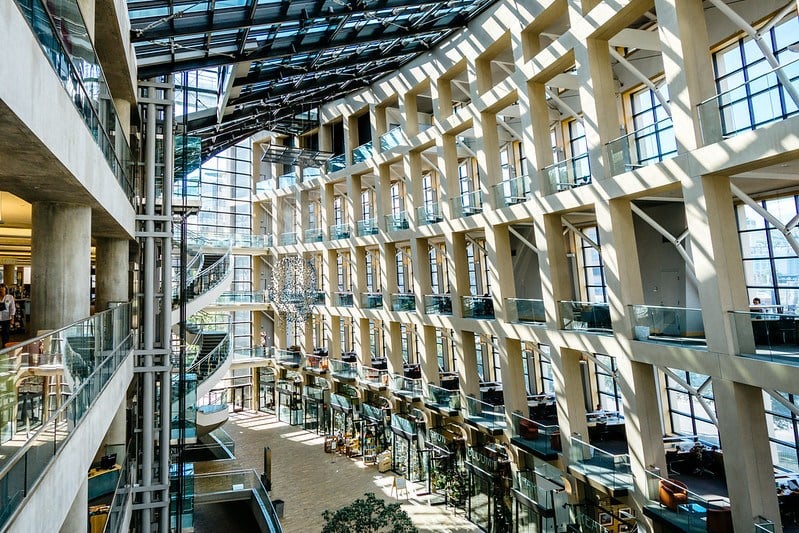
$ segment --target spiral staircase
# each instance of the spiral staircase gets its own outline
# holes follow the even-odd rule
[[[190,234],[186,244],[189,255],[186,270],[186,314],[189,318],[186,325],[187,333],[185,388],[186,409],[185,418],[185,444],[194,444],[198,438],[224,424],[228,417],[227,405],[224,401],[217,403],[205,403],[201,401],[227,373],[232,362],[232,338],[229,314],[209,314],[202,310],[217,300],[219,296],[230,289],[233,277],[233,257],[231,248],[220,251],[218,246],[212,246],[197,234]],[[175,372],[172,385],[172,440],[177,441],[180,402],[179,377]],[[179,275],[174,277],[172,323],[177,326],[180,318],[179,301]],[[174,355],[172,364],[177,368],[179,362]],[[179,348],[172,353],[179,354]],[[181,256],[178,252],[172,256]]]

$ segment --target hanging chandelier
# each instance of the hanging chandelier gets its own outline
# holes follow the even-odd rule
[[[298,256],[289,256],[279,260],[273,271],[270,285],[267,290],[270,301],[282,318],[291,323],[304,324],[312,313],[314,303],[316,298],[317,276],[315,268],[311,262]]]

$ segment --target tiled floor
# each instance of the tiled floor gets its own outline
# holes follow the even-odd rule
[[[269,446],[272,456],[272,499],[284,499],[285,505],[282,522],[285,532],[320,532],[324,524],[321,512],[327,509],[339,509],[369,491],[389,501],[397,501],[391,493],[393,473],[380,474],[375,466],[365,466],[361,461],[323,452],[323,437],[277,421],[274,416],[251,411],[232,414],[224,429],[236,442],[235,459],[200,463],[195,463],[195,473],[201,473],[246,468],[254,468],[259,475],[263,470],[263,448]],[[461,510],[456,515],[450,507],[427,505],[424,495],[416,498],[412,485],[409,498],[400,500],[420,531],[441,532],[464,532],[479,531],[477,527],[466,520]],[[197,532],[203,533],[202,524],[197,523]]]

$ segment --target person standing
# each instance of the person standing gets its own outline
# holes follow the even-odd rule
[[[9,342],[10,334],[11,321],[15,315],[16,311],[15,297],[7,292],[7,288],[5,284],[0,284],[0,337],[2,341],[2,345],[0,348],[4,347]]]

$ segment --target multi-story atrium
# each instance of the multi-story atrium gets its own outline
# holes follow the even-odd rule
[[[343,454],[423,488],[431,505],[440,503],[486,531],[562,532],[778,532],[799,530],[799,43],[797,0],[429,0],[222,0],[7,0],[0,3],[0,252],[2,281],[17,300],[0,302],[0,326],[12,335],[0,353],[0,530],[14,531],[189,531],[196,505],[234,493],[253,502],[261,529],[280,531],[279,518],[259,471],[211,480],[193,476],[196,463],[236,443],[224,431],[231,409],[265,411],[281,422],[323,436],[325,451]]]

